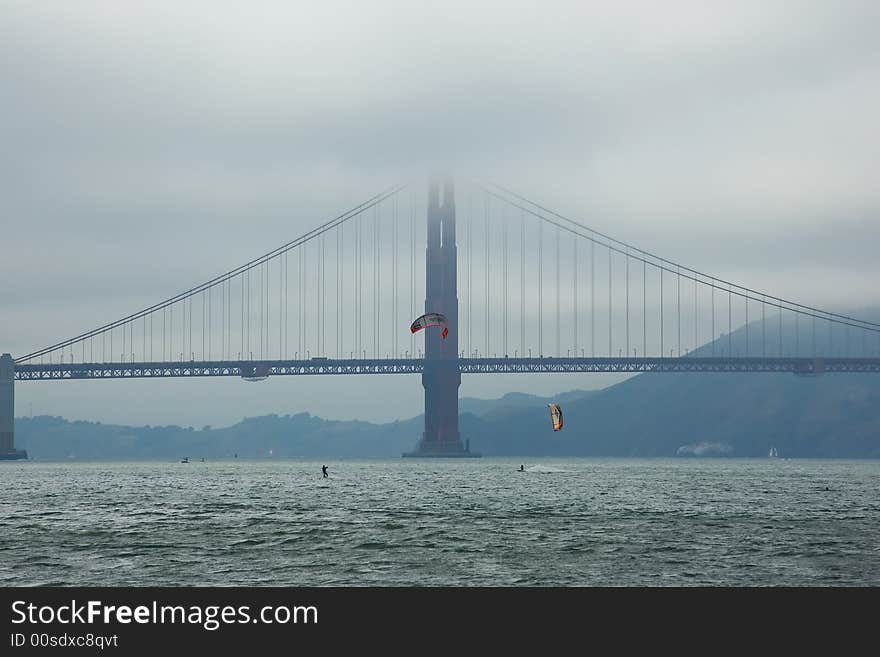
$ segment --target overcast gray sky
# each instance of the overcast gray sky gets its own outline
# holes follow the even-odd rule
[[[442,168],[493,179],[605,232],[691,266],[804,303],[845,310],[879,303],[877,245],[880,241],[880,46],[877,2],[386,2],[101,2],[41,3],[5,0],[0,21],[0,179],[3,183],[0,350],[19,355],[150,305],[280,245],[398,180]],[[132,423],[228,424],[248,415],[309,411],[327,417],[383,420],[420,413],[423,393],[417,377],[290,378],[250,386],[238,381],[85,382],[17,385],[17,414],[40,413]],[[540,393],[607,385],[613,378],[507,377],[465,378],[461,395],[495,396],[512,389]]]

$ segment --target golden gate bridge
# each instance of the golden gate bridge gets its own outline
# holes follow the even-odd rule
[[[847,372],[880,373],[880,324],[791,301],[695,270],[616,239],[494,183],[468,180],[456,187],[450,178],[434,178],[426,188],[414,181],[396,185],[266,254],[142,310],[23,355],[0,357],[0,454],[14,459],[14,390],[16,381],[231,376],[255,382],[286,375],[420,374],[425,392],[425,431],[410,456],[474,456],[458,432],[458,390],[462,374],[616,372],[631,373],[698,372],[773,372],[812,376]],[[410,334],[409,322],[423,312],[440,312],[446,316],[450,334],[444,340],[436,330]]]

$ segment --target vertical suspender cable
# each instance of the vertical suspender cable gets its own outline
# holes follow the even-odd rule
[[[398,197],[395,195],[392,200],[392,258],[393,270],[392,274],[393,296],[393,323],[392,327],[393,343],[393,350],[392,357],[397,359],[398,355],[398,267],[397,236],[398,228],[397,224],[398,218]]]
[[[590,298],[591,304],[591,309],[590,313],[591,321],[591,351],[592,357],[596,357],[595,344],[595,242],[591,240],[590,243],[590,252],[591,278],[590,276],[591,292]]]
[[[642,258],[643,270],[643,287],[642,291],[643,301],[643,312],[642,316],[643,326],[643,352],[642,354],[643,358],[647,358],[647,313],[646,309],[647,289],[646,264],[646,260]]]
[[[361,244],[361,232],[362,214],[358,215],[354,228],[354,234],[353,244],[354,256],[354,269],[353,273],[355,282],[354,297],[354,334],[352,344],[355,350],[354,357],[361,358],[361,330],[360,301],[361,297],[360,286],[360,280],[361,264],[360,260]]]
[[[468,192],[468,219],[467,240],[468,262],[468,356],[472,356],[473,352],[473,298],[474,294],[472,284],[474,256],[471,238],[471,225],[474,221],[474,193],[471,188]]]
[[[630,258],[629,258],[628,249],[625,258],[625,340],[625,347],[626,349],[625,356],[629,358],[630,352],[630,299],[629,294],[630,290],[629,273]]]
[[[609,286],[608,290],[608,339],[609,337],[608,346],[608,352],[609,358],[613,357],[612,336],[613,335],[612,328],[612,317],[613,313],[612,304],[612,251],[609,247],[608,252],[608,282]]]
[[[815,359],[816,355],[816,318],[817,317],[813,316],[812,321],[812,355]]]
[[[379,220],[378,215],[378,206],[374,206],[373,219],[373,299],[373,349],[375,358],[379,358],[378,313],[378,297],[379,287],[378,256],[379,251],[378,242],[378,224]]]
[[[830,317],[828,320],[828,356],[834,356],[834,322]],[[111,337],[113,337],[111,333]]]
[[[781,305],[779,305],[779,322],[778,339],[779,357],[781,358],[783,355],[783,309]]]
[[[745,353],[746,357],[750,357],[750,351],[749,340],[750,336],[749,315],[748,296],[745,296],[745,338],[746,342]]]
[[[714,279],[712,279],[711,288],[711,333],[712,355],[714,358],[715,354],[715,345],[716,341],[715,326],[715,288]]]
[[[521,257],[520,264],[520,353],[524,358],[526,353],[525,338],[525,211],[521,209],[520,253]]]
[[[415,291],[416,287],[415,266],[415,224],[416,210],[415,206],[416,202],[415,189],[410,193],[410,317],[415,318]],[[410,340],[410,353],[411,357],[415,357],[414,350],[414,334],[411,333]],[[468,320],[470,323],[470,309],[468,312]],[[470,301],[470,289],[468,289],[468,295]],[[468,251],[470,254],[470,245],[468,245]]]
[[[728,350],[728,358],[733,358],[732,345],[732,299],[731,290],[728,285]]]
[[[538,355],[543,357],[543,300],[542,298],[543,286],[543,221],[539,220],[538,225],[538,286],[537,290],[538,296],[538,314],[537,318],[538,324]]]
[[[342,306],[342,297],[343,293],[342,278],[344,271],[344,264],[342,261],[342,255],[344,236],[343,232],[344,228],[344,224],[337,228],[337,253],[336,257],[337,265],[336,281],[337,279],[336,292],[336,323],[337,327],[336,348],[336,357],[342,359],[343,323],[341,314]]]
[[[762,304],[761,308],[762,316],[762,358],[766,358],[766,300],[762,297]]]
[[[574,313],[573,334],[573,340],[574,356],[577,357],[578,353],[579,340],[578,331],[578,243],[578,239],[576,236],[573,242],[573,309]]]
[[[677,356],[681,357],[681,279],[680,270],[677,266],[677,275],[676,279],[677,285]]]
[[[490,266],[489,236],[490,232],[491,204],[491,198],[487,194],[486,198],[484,222],[485,232],[484,248],[485,252],[484,271],[484,283],[485,303],[484,307],[485,327],[485,357],[491,356],[490,347],[490,318],[489,301],[490,297],[489,290],[489,284],[490,278],[489,274]]]
[[[309,307],[308,298],[308,275],[307,244],[303,244],[301,248],[303,248],[302,291],[302,319],[302,339],[303,345],[300,354],[300,358],[305,358],[309,350],[308,335],[308,313]]]
[[[285,360],[285,301],[286,289],[285,285],[286,269],[287,251],[286,251],[278,257],[278,328],[278,360]]]
[[[556,290],[556,306],[555,321],[556,343],[556,356],[561,357],[561,351],[560,306],[561,289],[560,270],[560,230],[558,225],[555,230],[555,242],[556,252],[555,256]]]
[[[695,351],[699,348],[698,329],[698,284],[695,277],[693,282],[694,288],[694,338],[693,351]]]
[[[660,278],[660,356],[662,359],[665,355],[664,326],[664,271],[662,267],[658,267]]]
[[[503,272],[503,352],[506,358],[508,351],[508,255],[507,232],[507,222],[506,207],[502,206],[501,212],[502,232],[503,266],[502,264]]]
[[[392,252],[391,256],[394,267],[393,277],[394,279],[394,322],[392,335],[394,336],[394,352],[393,357],[396,358],[400,356],[398,352],[397,337],[399,333],[398,314],[397,290],[399,282],[399,278],[397,270],[397,260],[398,256],[397,249],[397,222],[398,198],[395,193],[393,201],[394,205],[392,207],[393,212],[392,219]],[[455,263],[458,264],[457,258]]]

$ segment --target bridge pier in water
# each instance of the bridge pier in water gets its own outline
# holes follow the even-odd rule
[[[456,246],[454,185],[451,179],[444,179],[442,187],[442,205],[440,183],[436,180],[430,183],[428,196],[426,266],[426,290],[425,313],[435,312],[445,314],[449,331],[445,340],[438,330],[425,331],[425,359],[422,382],[424,388],[425,410],[424,431],[415,451],[403,455],[409,457],[477,457],[481,455],[470,451],[469,440],[463,443],[458,428],[458,391],[461,381],[458,356],[457,252]]]
[[[27,458],[26,451],[14,449],[14,360],[8,352],[0,356],[0,460],[10,460]]]

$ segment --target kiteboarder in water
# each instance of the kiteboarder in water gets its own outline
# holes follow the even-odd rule
[[[326,465],[322,465],[322,468],[323,478],[328,478],[329,474],[328,476],[327,466]]]

